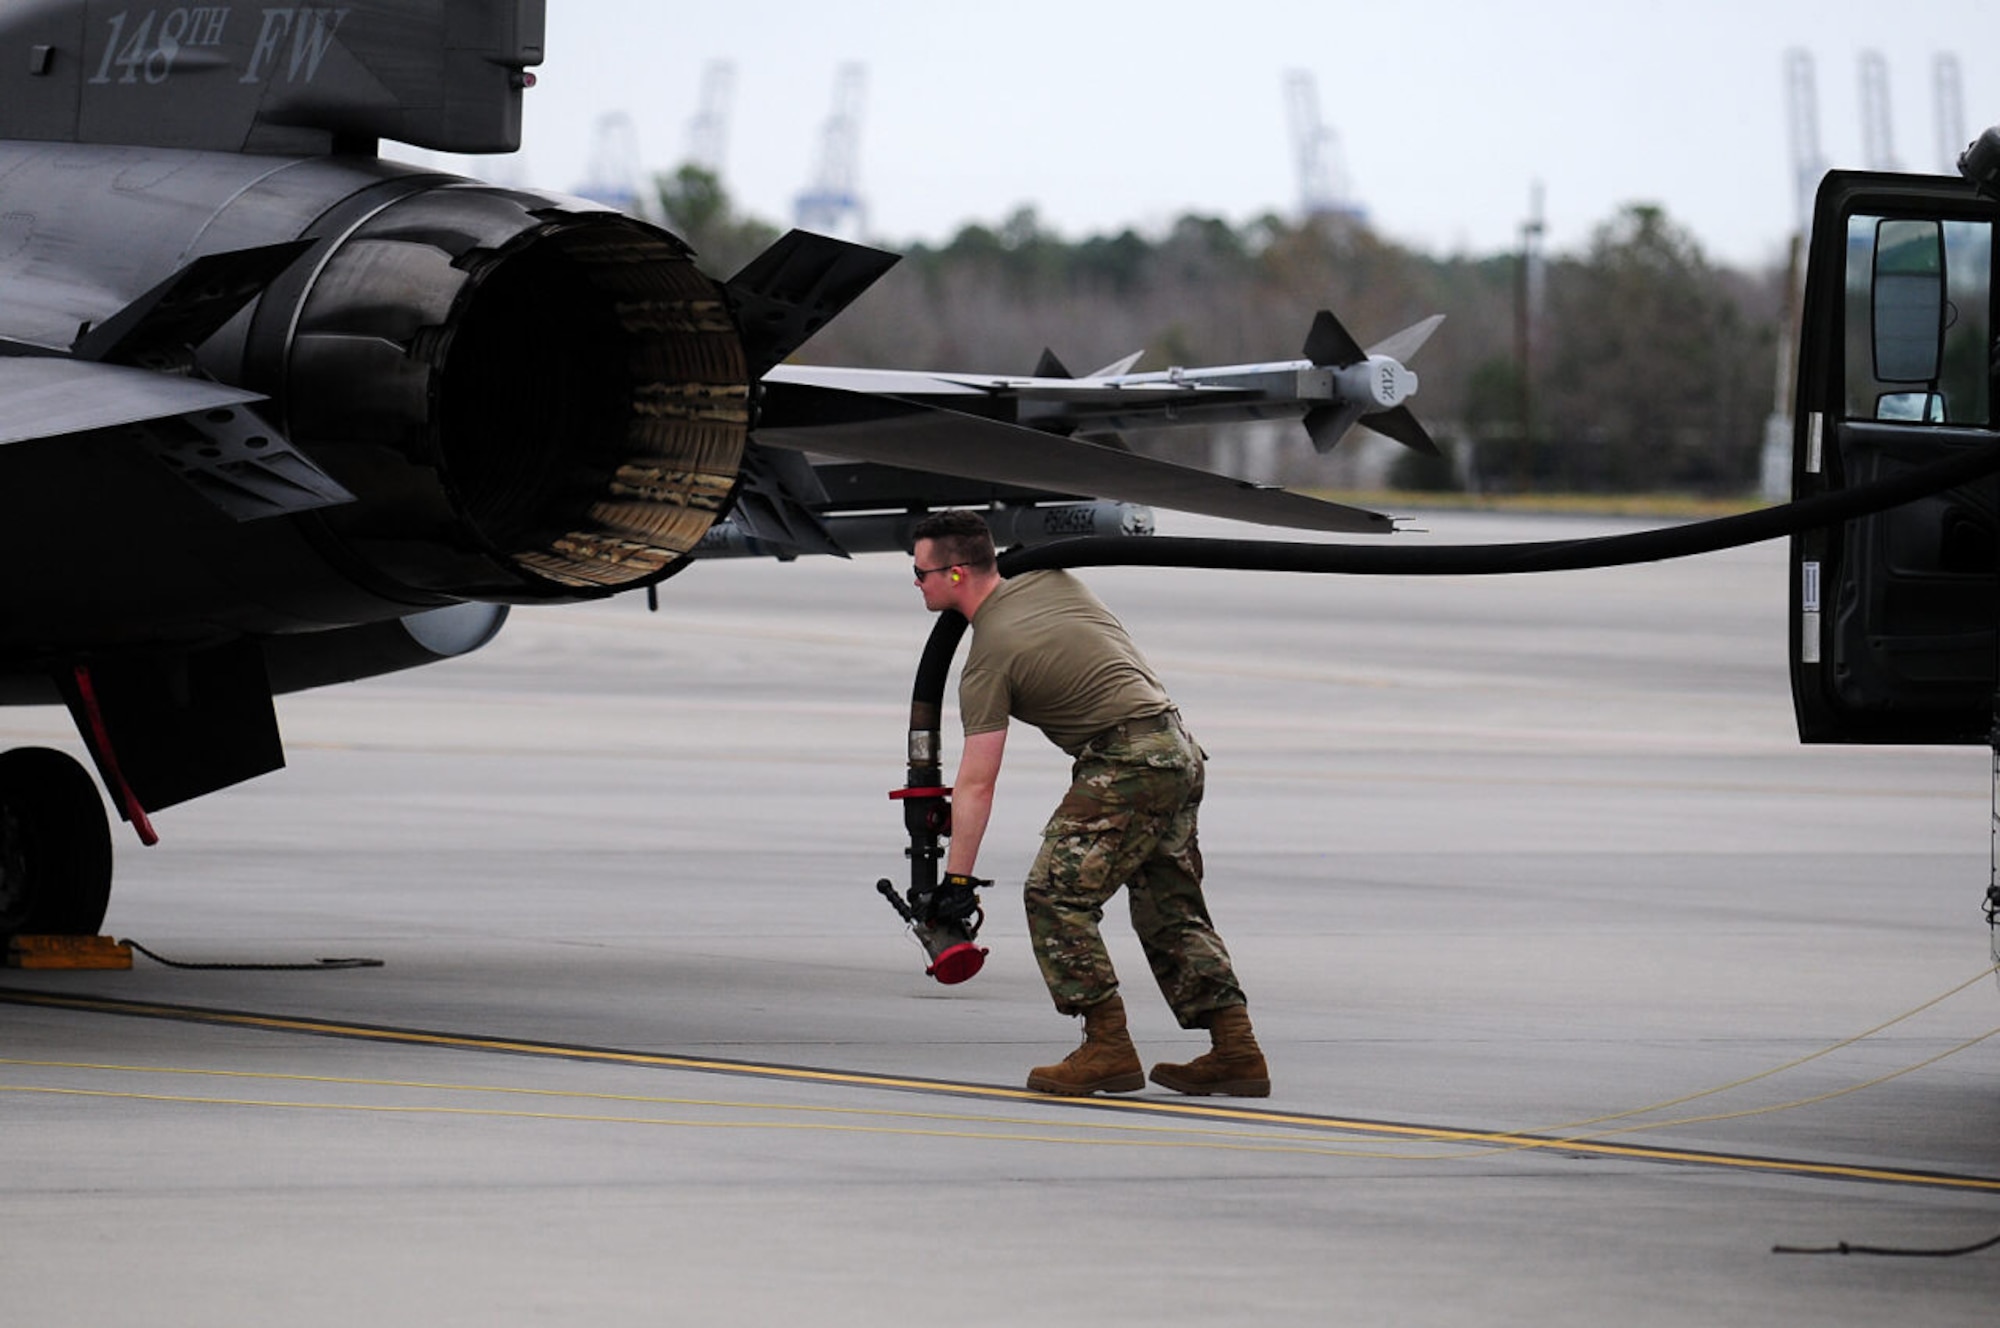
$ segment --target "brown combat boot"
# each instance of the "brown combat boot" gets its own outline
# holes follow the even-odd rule
[[[1151,1082],[1187,1095],[1221,1095],[1245,1097],[1269,1097],[1271,1086],[1266,1063],[1251,1026],[1246,1007],[1238,1005],[1224,1008],[1213,1013],[1209,1027],[1213,1049],[1186,1064],[1158,1064],[1151,1070]]]
[[[1034,1068],[1026,1079],[1029,1090],[1050,1094],[1082,1096],[1100,1092],[1131,1092],[1145,1087],[1144,1069],[1128,1033],[1122,999],[1115,995],[1083,1012],[1084,1042],[1059,1064]]]

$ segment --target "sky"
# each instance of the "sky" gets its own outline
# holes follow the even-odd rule
[[[1630,202],[1659,203],[1716,261],[1749,267],[1778,261],[1797,221],[1785,73],[1789,49],[1811,55],[1820,153],[1829,166],[1865,167],[1859,69],[1864,50],[1886,59],[1893,150],[1907,170],[1942,170],[1934,90],[1936,57],[1957,57],[1967,139],[2000,118],[2000,0],[1418,0],[1370,5],[1284,0],[923,4],[870,0],[676,3],[665,0],[548,0],[546,61],[527,95],[522,153],[473,165],[485,177],[573,192],[605,170],[667,171],[685,159],[705,66],[730,61],[735,81],[722,179],[743,210],[783,224],[814,175],[840,64],[865,65],[856,176],[873,238],[888,245],[945,240],[967,222],[996,223],[1025,204],[1069,240],[1130,227],[1153,233],[1188,211],[1242,223],[1269,212],[1295,216],[1300,195],[1283,88],[1288,70],[1310,72],[1355,198],[1380,234],[1434,254],[1511,250],[1540,187],[1548,252],[1581,252],[1594,229]],[[630,129],[622,137],[603,128],[621,115]]]

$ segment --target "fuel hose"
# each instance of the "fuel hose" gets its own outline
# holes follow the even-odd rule
[[[1032,570],[1100,566],[1139,566],[1332,574],[1465,576],[1578,570],[1635,564],[1697,555],[1787,536],[1880,512],[2000,471],[2000,447],[1982,447],[1887,478],[1738,515],[1621,535],[1554,541],[1405,548],[1340,544],[1154,536],[1142,539],[1091,537],[1058,541],[1001,555],[997,566],[1008,577]]]
[[[1628,565],[1697,555],[1788,536],[1884,511],[2000,471],[2000,447],[1982,447],[1884,479],[1728,517],[1620,535],[1569,540],[1408,548],[1338,544],[1155,536],[1143,538],[1083,537],[1009,551],[997,559],[1004,576],[1048,568],[1131,566],[1358,575],[1490,575],[1576,570]],[[968,625],[964,617],[948,609],[940,614],[919,661],[912,699],[911,722],[913,752],[921,748],[935,764],[943,694],[954,653]]]
[[[1519,574],[1622,566],[1697,555],[1788,536],[1881,512],[2000,471],[2000,446],[1981,447],[1886,478],[1734,516],[1620,535],[1556,541],[1416,547],[1177,537],[1082,537],[1011,551],[998,557],[998,570],[1006,577],[1041,569],[1098,566],[1136,566],[1247,571],[1410,576]],[[912,870],[910,898],[920,910],[935,891],[939,828],[923,819],[920,795],[943,794],[942,725],[943,695],[955,653],[970,624],[954,610],[940,612],[920,657],[912,694],[908,740],[909,767],[905,795]],[[877,883],[895,901],[888,881]]]

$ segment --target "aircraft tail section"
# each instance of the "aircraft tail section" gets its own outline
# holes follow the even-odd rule
[[[522,90],[533,81],[526,71],[542,61],[545,0],[344,0],[338,4],[107,5],[76,0],[4,5],[0,33],[0,138],[232,151],[317,153],[367,150],[381,137],[448,152],[509,152],[520,146]]]

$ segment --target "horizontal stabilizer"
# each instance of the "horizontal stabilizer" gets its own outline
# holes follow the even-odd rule
[[[793,383],[769,383],[759,441],[772,445],[1063,494],[1122,501],[1289,528],[1342,533],[1392,534],[1394,524],[1385,516],[1016,425],[889,398]]]
[[[184,415],[263,399],[259,393],[211,382],[122,366],[88,363],[60,356],[0,357],[0,445]]]
[[[900,260],[897,255],[801,230],[790,231],[742,269],[725,287],[744,342],[752,382],[786,359]]]
[[[258,393],[205,380],[121,365],[88,362],[59,356],[0,356],[0,446],[128,426],[140,426],[135,442],[208,502],[240,522],[349,503],[355,496],[296,449],[249,406],[265,398]]]

